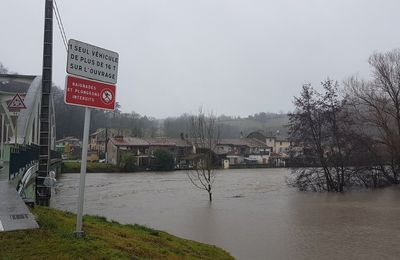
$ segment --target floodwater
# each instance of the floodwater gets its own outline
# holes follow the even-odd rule
[[[391,188],[374,191],[359,191],[343,194],[311,193],[299,192],[285,184],[285,178],[290,172],[286,169],[248,169],[244,170],[226,170],[218,172],[214,190],[214,201],[209,205],[207,193],[192,186],[184,171],[164,173],[154,173],[88,174],[86,179],[85,214],[101,215],[122,223],[137,223],[168,232],[178,236],[218,246],[228,250],[236,259],[400,259],[400,188]],[[64,174],[58,180],[61,185],[53,202],[54,207],[76,212],[79,174]]]

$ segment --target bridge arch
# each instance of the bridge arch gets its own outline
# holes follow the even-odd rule
[[[40,112],[42,89],[42,80],[40,76],[20,75],[0,74],[0,116],[1,120],[0,125],[0,163],[2,167],[0,175],[0,179],[8,179],[17,181],[22,178],[15,172],[10,172],[11,168],[14,171],[16,167],[10,167],[10,158],[12,151],[15,152],[15,150],[25,146],[38,146],[40,138]],[[51,150],[55,150],[55,141],[56,137],[55,124],[56,124],[53,98],[50,95],[50,124],[51,128],[50,139],[50,146]],[[17,93],[21,96],[27,109],[21,109],[17,117],[14,111],[10,111],[8,104]]]

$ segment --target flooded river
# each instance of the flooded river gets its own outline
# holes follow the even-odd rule
[[[289,174],[287,169],[251,169],[247,170],[231,170],[219,171],[215,184],[213,205],[208,204],[208,196],[206,192],[196,189],[190,182],[184,172],[154,173],[88,174],[86,179],[85,214],[101,215],[122,223],[137,223],[165,231],[178,236],[219,246],[227,250],[237,259],[400,259],[400,188],[392,188],[374,191],[360,191],[342,194],[301,193],[285,185],[285,177]],[[59,179],[61,186],[53,202],[54,207],[76,212],[79,174],[64,174]]]

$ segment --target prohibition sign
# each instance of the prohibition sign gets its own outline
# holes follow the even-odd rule
[[[107,89],[104,89],[101,94],[101,98],[102,102],[106,103],[104,104],[108,104],[112,102],[113,102],[113,98],[114,98],[112,93],[111,90]]]

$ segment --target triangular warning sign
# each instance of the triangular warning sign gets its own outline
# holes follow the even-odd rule
[[[19,94],[16,94],[11,101],[10,103],[9,101],[8,108],[9,108],[16,109],[14,108],[26,109],[26,107],[24,103]]]

